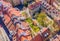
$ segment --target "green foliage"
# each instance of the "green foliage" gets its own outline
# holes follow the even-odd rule
[[[26,18],[28,19],[24,20],[30,24],[32,23],[32,20],[30,18]]]
[[[40,25],[45,26],[47,26],[47,24],[45,24],[45,21],[47,17],[45,13],[43,12],[39,14],[38,13],[37,20],[38,21]]]
[[[40,25],[45,26],[43,27],[47,27],[47,26],[52,24],[52,21],[48,19],[46,14],[43,12],[42,12],[36,16],[38,17],[36,18]]]
[[[28,22],[33,31],[37,33],[40,29],[39,28],[38,26],[34,25],[32,19],[28,18],[27,17],[26,22]]]
[[[30,28],[31,27],[33,31],[37,33],[39,31],[40,31],[39,27],[32,24],[30,24]]]
[[[23,11],[22,14],[26,14],[27,13]]]

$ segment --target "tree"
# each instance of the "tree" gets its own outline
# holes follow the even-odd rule
[[[48,25],[46,24],[45,23],[47,17],[45,13],[46,12],[41,12],[39,15],[38,13],[37,20],[38,21],[40,25],[44,26]]]

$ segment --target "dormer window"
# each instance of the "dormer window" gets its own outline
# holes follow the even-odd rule
[[[50,34],[46,33],[44,35],[45,38],[49,36],[48,35]]]
[[[25,20],[26,18],[22,16],[21,18],[20,16],[20,20]]]

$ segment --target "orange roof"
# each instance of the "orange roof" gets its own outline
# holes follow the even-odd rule
[[[15,25],[14,27],[13,23],[9,29],[10,30],[16,30]]]
[[[8,15],[5,14],[4,17],[5,21],[5,25],[6,24],[11,20]]]
[[[11,8],[7,11],[9,11],[9,15],[11,16],[13,14],[17,16],[20,16],[20,11],[18,11],[14,8]]]
[[[25,36],[27,37],[22,36],[21,39],[21,41],[27,40],[29,41],[33,38],[30,36]]]
[[[25,31],[21,29],[18,29],[18,34],[20,34],[24,32],[28,35],[30,35],[32,33],[28,30]]]
[[[28,23],[24,22],[21,23],[24,27],[28,27],[30,25]]]

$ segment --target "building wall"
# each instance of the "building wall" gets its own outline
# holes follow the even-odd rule
[[[34,41],[43,41],[42,37],[41,37],[39,33],[34,39],[31,40]]]

